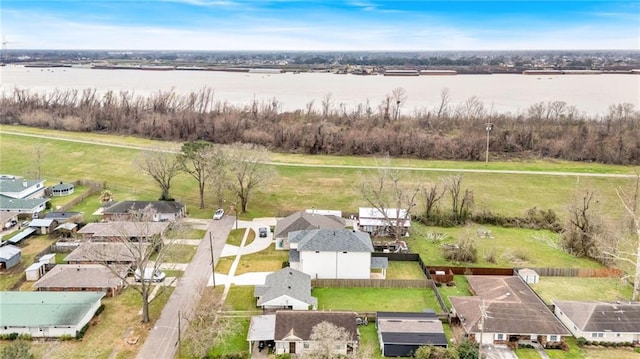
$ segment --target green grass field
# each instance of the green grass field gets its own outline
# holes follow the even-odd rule
[[[249,311],[254,312],[259,310],[256,306],[256,299],[253,295],[254,291],[254,286],[234,286],[229,287],[229,292],[226,299],[224,304],[225,310],[238,311]]]
[[[421,311],[424,309],[432,309],[438,312],[442,312],[436,299],[435,295],[431,289],[393,288],[313,288],[312,295],[318,298],[318,310],[352,310],[358,312],[393,311]]]
[[[426,277],[419,266],[418,262],[391,261],[390,261],[389,262],[389,266],[386,273],[386,279],[425,279]]]
[[[579,300],[622,301],[627,301],[631,299],[632,293],[632,286],[623,282],[617,278],[591,278],[569,277],[541,277],[539,283],[532,284],[530,285],[538,294],[546,302],[550,304],[552,300]]]
[[[442,286],[437,288],[438,291],[449,309],[452,307],[450,302],[449,297],[460,296],[470,296],[472,295],[469,289],[469,283],[464,275],[454,275],[455,286]]]

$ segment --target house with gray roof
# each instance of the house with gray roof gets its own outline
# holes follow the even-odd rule
[[[555,314],[559,319],[576,338],[584,337],[587,341],[614,342],[640,342],[640,302],[617,302],[613,303],[609,302],[587,301],[553,301],[554,309]]]
[[[317,298],[311,296],[311,278],[309,275],[289,267],[287,267],[266,276],[264,285],[255,286],[254,295],[257,299],[257,306],[266,309],[286,309],[301,310],[316,309],[317,305]]]
[[[126,239],[133,241],[147,241],[154,237],[163,237],[170,225],[168,222],[140,222],[118,221],[113,222],[89,223],[77,232],[81,236],[86,239],[94,241],[116,241]]]
[[[31,335],[32,338],[44,338],[59,337],[67,335],[74,337],[92,319],[100,306],[105,293],[101,292],[53,292],[19,291],[0,292],[0,335],[14,333]]]
[[[342,229],[317,229],[311,230],[291,232],[288,236],[288,241],[290,245],[290,266],[305,273],[316,279],[371,279],[372,263],[378,265],[385,265],[379,259],[373,260],[371,254],[374,250],[370,237],[368,233]]]
[[[21,250],[19,247],[9,244],[0,247],[0,269],[8,269],[13,267],[20,263],[21,257]]]
[[[458,320],[464,330],[466,335],[484,344],[505,344],[509,342],[526,342],[536,341],[543,345],[550,344],[554,345],[562,341],[563,337],[571,334],[547,306],[519,276],[466,275],[472,296],[458,297],[449,297],[454,317]]]
[[[102,210],[103,220],[108,221],[115,221],[132,220],[132,213],[138,213],[148,208],[153,212],[153,221],[160,222],[168,221],[173,222],[186,215],[186,208],[184,204],[176,201],[121,201],[110,205]]]
[[[447,348],[448,344],[442,323],[434,311],[428,310],[421,312],[376,312],[376,325],[381,352],[384,357],[412,357],[420,346],[435,346]]]
[[[290,248],[288,240],[289,233],[297,231],[319,229],[345,229],[345,220],[340,217],[322,212],[313,212],[301,211],[279,220],[276,225],[274,232],[274,236],[276,243],[276,249],[281,250],[289,250]]]
[[[130,267],[126,265],[112,265],[108,267],[101,264],[84,264],[80,265],[62,264],[58,264],[33,284],[33,288],[39,291],[53,291],[104,292],[110,296],[114,296],[121,291],[125,284],[124,278],[126,277]]]
[[[43,198],[45,191],[44,180],[29,180],[14,176],[2,176],[0,179],[0,211],[9,211],[21,213],[28,213],[30,214],[42,212],[46,207],[46,203],[50,200]]]
[[[68,255],[63,260],[70,264],[125,264],[131,266],[135,265],[136,261],[144,254],[151,249],[148,243],[140,242],[86,242],[81,244]]]

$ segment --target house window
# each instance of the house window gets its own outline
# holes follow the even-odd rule
[[[305,342],[303,345],[303,346],[305,349],[309,349],[310,347],[309,343]]]
[[[553,341],[558,341],[558,336],[556,335],[550,335],[549,337],[549,341],[555,342]]]
[[[315,251],[315,253],[321,253],[319,251]]]
[[[500,333],[501,334],[495,334],[495,340],[504,340],[504,334]]]
[[[616,337],[621,337],[621,333],[616,333]]]
[[[591,337],[594,338],[600,338],[604,337],[604,333],[600,332],[598,333],[595,332],[591,334]]]

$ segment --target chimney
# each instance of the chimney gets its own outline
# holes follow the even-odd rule
[[[23,180],[23,187],[26,188],[28,187],[28,184],[26,180]]]

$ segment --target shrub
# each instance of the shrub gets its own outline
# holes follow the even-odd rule
[[[86,324],[81,330],[76,333],[76,339],[82,339],[84,335],[89,327],[89,324]]]
[[[639,353],[640,353],[640,348],[634,348],[634,352]]]
[[[69,341],[74,339],[75,338],[71,335],[65,334],[60,337],[60,341]]]
[[[485,253],[484,260],[489,263],[496,264],[497,262],[495,249],[490,249],[489,252]]]
[[[33,337],[29,334],[19,334],[17,339],[19,340],[30,341],[32,338]]]
[[[105,306],[103,303],[96,311],[94,316],[98,316],[99,315],[104,311],[105,307]]]
[[[2,334],[0,337],[0,339],[4,340],[8,340],[12,341],[17,339],[19,335],[20,334],[13,332],[15,333]]]
[[[280,354],[275,357],[278,359],[291,359],[291,355],[288,353],[283,353],[285,354]]]
[[[444,255],[447,260],[456,262],[473,263],[477,262],[477,249],[474,239],[467,237],[459,239],[456,245],[445,248],[445,253]]]
[[[587,345],[588,341],[583,337],[578,337],[576,341],[577,345],[583,347],[581,346]]]

